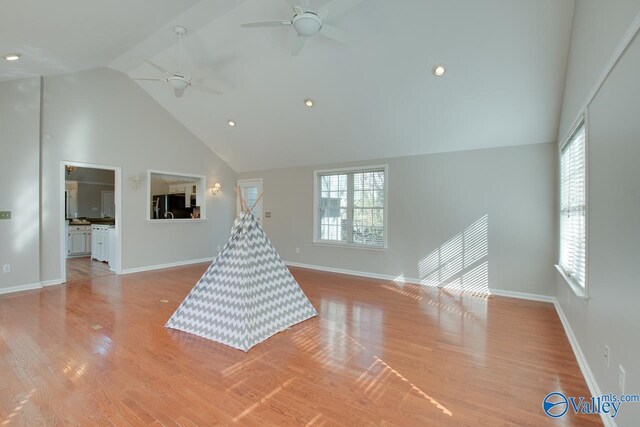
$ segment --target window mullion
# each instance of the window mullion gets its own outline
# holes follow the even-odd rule
[[[347,176],[347,242],[353,243],[353,228],[354,206],[354,174],[350,172]]]

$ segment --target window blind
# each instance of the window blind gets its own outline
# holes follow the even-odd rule
[[[331,241],[365,246],[384,247],[385,241],[384,213],[385,201],[385,168],[360,168],[352,171],[346,170],[317,172],[319,183],[317,190],[318,222],[316,223],[317,239],[321,241]]]
[[[583,121],[572,135],[561,151],[561,170],[560,175],[561,199],[560,226],[561,230],[560,253],[560,266],[568,277],[581,287],[585,288],[586,278],[586,156],[585,125]]]

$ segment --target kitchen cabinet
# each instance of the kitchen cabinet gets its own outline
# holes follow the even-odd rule
[[[89,254],[91,249],[91,229],[89,225],[67,225],[67,257],[82,256]]]
[[[92,239],[91,256],[94,260],[105,262],[109,262],[109,232],[110,226],[106,225],[92,225]]]

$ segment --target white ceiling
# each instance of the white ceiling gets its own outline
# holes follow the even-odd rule
[[[98,1],[76,0],[26,0],[0,2],[2,9],[2,23],[0,27],[0,56],[19,51],[23,56],[19,62],[0,61],[0,80],[24,77],[57,74],[104,66],[156,31],[178,14],[195,4],[199,0],[116,0]]]
[[[175,98],[167,85],[141,81],[143,88],[237,171],[244,171],[556,141],[574,0],[367,0],[329,23],[352,33],[354,41],[346,46],[321,37],[310,40],[297,58],[289,55],[290,28],[241,28],[240,23],[272,19],[287,19],[292,13],[284,0],[206,0],[200,1],[150,0],[95,2],[68,0],[53,2],[25,0],[7,6],[22,18],[0,29],[0,50],[24,50],[45,40],[50,50],[34,48],[36,73],[46,74],[105,65],[137,77],[160,77],[157,71],[141,62],[140,57],[149,57],[171,71],[177,67],[175,40],[170,28],[179,23],[190,30],[185,40],[188,75],[196,67],[211,68],[206,84],[224,91],[223,97],[187,90],[183,98]],[[445,63],[449,70],[444,78],[435,78],[430,71],[436,63]],[[312,110],[303,106],[303,99],[311,96],[317,104]],[[310,8],[316,8],[329,0],[309,0]],[[38,16],[26,16],[37,2]],[[238,122],[234,129],[227,125],[228,118]]]

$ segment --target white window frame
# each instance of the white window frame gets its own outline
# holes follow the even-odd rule
[[[589,264],[588,260],[589,256],[589,161],[589,127],[588,110],[586,110],[580,116],[564,140],[559,146],[558,156],[558,259],[558,264],[554,265],[567,284],[573,291],[576,296],[584,300],[588,300],[589,291],[588,293],[589,279],[588,268]],[[576,133],[583,125],[585,136],[584,140],[585,152],[585,257],[585,270],[584,287],[579,284],[572,276],[568,274],[560,264],[560,257],[562,242],[561,217],[562,213],[561,208],[561,204],[562,190],[561,186],[562,162],[562,153],[564,149],[572,140]]]
[[[380,251],[386,251],[388,247],[387,245],[388,239],[388,181],[389,177],[387,163],[380,165],[371,165],[352,167],[331,169],[315,170],[314,175],[313,210],[313,243],[317,245],[322,245],[349,248],[353,248]],[[320,219],[319,212],[320,186],[320,180],[321,176],[329,174],[335,174],[356,173],[362,171],[372,170],[373,169],[382,169],[384,173],[384,201],[383,214],[384,218],[383,225],[383,245],[379,246],[363,244],[351,242],[345,242],[330,240],[324,240],[319,238],[319,232],[320,228],[318,223]]]

